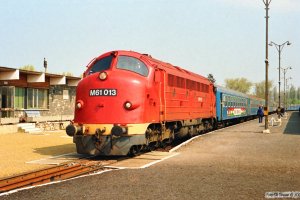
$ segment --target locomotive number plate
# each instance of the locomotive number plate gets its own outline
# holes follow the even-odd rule
[[[90,94],[88,95],[93,96],[117,96],[117,90],[115,89],[91,89],[90,92]]]

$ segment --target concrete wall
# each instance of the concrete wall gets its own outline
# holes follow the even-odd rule
[[[17,125],[0,125],[0,134],[14,133],[18,132],[18,128]]]

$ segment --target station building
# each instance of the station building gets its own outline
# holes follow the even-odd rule
[[[22,122],[51,121],[64,121],[73,119],[74,107],[75,103],[76,87],[81,78],[77,77],[33,71],[24,70],[0,66],[0,126]]]

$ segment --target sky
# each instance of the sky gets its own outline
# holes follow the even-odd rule
[[[265,81],[265,47],[266,37],[265,6],[262,0],[120,0],[4,0],[0,0],[0,66],[18,68],[27,65],[33,65],[37,71],[43,71],[43,62],[44,56],[48,62],[48,72],[53,73],[71,72],[75,76],[80,76],[89,62],[95,57],[112,50],[130,50],[149,54],[155,58],[205,76],[211,73],[215,77],[217,84],[224,85],[224,80],[232,78],[245,78],[254,83]],[[281,67],[293,67],[286,74],[286,78],[292,77],[288,83],[300,88],[300,78],[296,75],[300,74],[300,0],[272,0],[270,4],[269,17],[269,40],[279,44],[290,41],[293,45],[283,47],[281,55]],[[278,52],[274,46],[269,48],[269,80],[273,80],[274,85],[278,85],[279,72],[278,70],[279,60]]]

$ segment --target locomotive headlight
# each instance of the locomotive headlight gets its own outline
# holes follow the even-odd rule
[[[84,104],[83,105],[83,101],[80,100],[76,102],[76,107],[77,109],[81,109],[82,108]]]
[[[76,105],[76,106],[79,110],[82,106],[82,104],[78,102]]]
[[[124,103],[125,110],[126,109],[128,110],[132,108],[132,103],[128,101]]]
[[[129,101],[126,101],[123,105],[123,107],[127,110],[133,110],[139,107],[140,105],[137,103],[133,103]]]
[[[99,75],[99,79],[102,80],[102,81],[107,79],[107,73],[105,72],[100,72]]]

